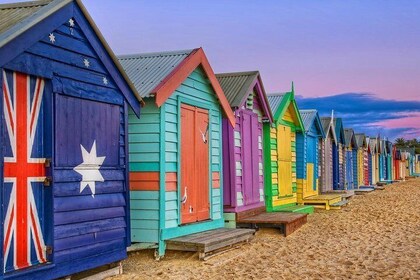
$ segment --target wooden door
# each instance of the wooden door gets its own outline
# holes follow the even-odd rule
[[[4,230],[3,243],[4,271],[8,272],[46,263],[49,257],[46,251],[51,233],[51,223],[50,218],[52,214],[49,210],[52,202],[51,188],[45,188],[44,181],[49,172],[45,163],[47,158],[52,158],[52,100],[51,91],[43,79],[16,72],[3,72],[3,100],[4,104],[3,111],[3,157],[4,162],[3,169],[4,181],[2,190],[4,199],[3,208]]]
[[[184,104],[181,104],[181,111],[181,175],[181,223],[186,224],[209,219],[210,215],[209,194],[209,138],[209,117],[208,110],[203,109]]]
[[[311,193],[316,189],[315,167],[317,155],[316,156],[317,150],[317,139],[314,137],[308,136],[307,139],[307,148],[306,146],[307,154],[307,191]]]
[[[277,129],[277,142],[278,164],[278,186],[279,196],[285,196],[292,195],[292,163],[291,140],[291,129],[289,126],[279,125]]]
[[[333,157],[335,154],[333,150],[334,145],[331,138],[329,137],[328,137],[325,142],[325,149],[326,155],[325,153],[326,159],[326,183],[324,191],[330,191],[333,189],[333,185],[334,181],[333,182],[334,174],[334,169],[333,171],[334,166]]]
[[[346,162],[346,181],[347,189],[353,189],[353,158],[352,151],[346,151],[346,158],[345,156]]]
[[[311,194],[316,190],[316,186],[315,185],[316,181],[315,179],[314,164],[312,163],[307,163],[307,180],[306,193],[310,195]]]
[[[259,168],[258,164],[259,160],[258,149],[258,116],[254,113],[242,112],[241,115],[242,122],[241,126],[242,152],[242,179],[244,205],[248,205],[254,203],[259,202]]]

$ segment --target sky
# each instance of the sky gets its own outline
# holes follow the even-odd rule
[[[207,0],[190,1],[180,0],[126,0],[122,1],[104,0],[82,0],[109,44],[116,54],[125,54],[187,49],[203,47],[215,73],[259,70],[267,93],[290,91],[290,84],[294,82],[299,108],[318,108],[322,115],[330,115],[332,110],[344,119],[344,125],[371,135],[381,134],[392,139],[397,137],[420,138],[420,0],[356,0],[348,1],[304,0]]]

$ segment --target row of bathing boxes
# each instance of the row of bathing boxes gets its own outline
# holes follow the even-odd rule
[[[384,184],[414,174],[415,158],[410,151],[398,150],[388,141],[355,133],[352,129],[345,129],[340,118],[319,116],[316,110],[299,110],[295,100],[293,85],[290,92],[266,95],[259,71],[215,74],[202,48],[170,52],[115,56],[81,2],[77,0],[53,0],[0,5],[0,75],[2,102],[2,193],[0,197],[2,224],[1,260],[3,264],[0,279],[47,279],[63,277],[119,261],[127,257],[127,249],[155,248],[156,259],[162,257],[166,249],[196,251],[204,258],[224,248],[249,240],[259,227],[276,227],[286,236],[305,224],[307,216],[316,208],[341,209],[355,191],[363,192],[372,191],[377,183]]]

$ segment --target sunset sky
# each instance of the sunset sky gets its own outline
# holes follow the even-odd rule
[[[267,93],[289,91],[291,82],[294,81],[299,108],[318,108],[323,116],[335,109],[335,115],[343,117],[345,126],[353,127],[356,131],[393,138],[402,136],[407,138],[420,137],[420,0],[319,1],[237,0],[186,1],[132,0],[117,1],[105,0],[84,0],[83,2],[116,54],[152,52],[203,47],[215,72],[260,70]]]

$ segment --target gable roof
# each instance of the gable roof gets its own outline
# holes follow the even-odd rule
[[[250,71],[246,72],[223,73],[215,74],[222,88],[229,103],[232,108],[238,108],[242,107],[245,103],[251,91],[253,91],[254,87],[257,87],[257,93],[260,100],[265,114],[272,123],[273,120],[272,113],[268,103],[267,95],[266,94],[259,71]]]
[[[334,122],[331,121],[331,117],[322,117],[320,118],[322,126],[324,130],[325,137],[326,139],[330,130],[333,136],[334,142],[337,143],[337,139],[335,131]]]
[[[155,97],[156,106],[160,107],[173,93],[182,83],[197,67],[201,66],[206,74],[212,87],[215,92],[225,114],[232,126],[235,126],[235,118],[228,101],[212,69],[202,48],[197,48],[192,50],[140,54],[119,56],[120,60],[141,96],[148,97]]]
[[[0,34],[6,31],[13,26],[18,23],[24,20],[36,12],[43,7],[50,3],[53,0],[47,0],[45,1],[38,1],[18,3],[0,4]]]
[[[358,147],[364,147],[364,149],[367,145],[366,138],[365,134],[361,133],[355,133],[355,136]]]
[[[0,4],[0,51],[15,39],[22,35],[27,31],[73,2],[78,7],[92,29],[95,35],[99,40],[103,48],[111,60],[112,64],[103,63],[122,92],[128,102],[138,115],[140,111],[139,105],[134,102],[135,98],[143,105],[143,101],[139,95],[118,61],[115,55],[109,46],[93,20],[80,0],[42,0],[44,1],[21,2],[17,3],[5,4]],[[6,57],[0,61],[0,66],[8,62]],[[119,73],[123,79],[121,84],[115,73]],[[92,46],[96,52],[102,52],[98,47]],[[76,11],[71,14],[76,17]],[[118,68],[116,71],[110,68]],[[133,97],[128,95],[133,93]],[[65,21],[69,20],[66,17]],[[50,30],[45,31],[50,33]]]
[[[270,94],[267,96],[268,102],[269,100],[269,105],[274,116],[276,116],[278,111],[279,111],[280,104],[283,102],[283,99],[286,94],[287,93],[282,94],[278,93],[279,94]]]
[[[273,113],[274,121],[278,122],[282,119],[290,104],[293,110],[296,115],[297,122],[297,127],[302,131],[304,131],[303,123],[296,103],[294,95],[294,88],[292,82],[292,91],[284,93],[274,93],[267,95],[268,100],[272,113]]]
[[[334,118],[335,131],[337,136],[337,138],[341,138],[341,143],[345,145],[347,145],[344,133],[344,129],[343,122],[341,118]]]
[[[371,153],[376,153],[377,151],[377,138],[369,137],[369,148]]]
[[[166,77],[186,59],[195,49],[191,49],[189,50],[184,50],[161,52],[147,53],[143,54],[125,55],[118,56],[119,61],[139,93],[142,98],[153,96],[153,91],[158,85],[164,81]]]
[[[344,129],[344,133],[345,137],[346,146],[348,146],[352,143],[354,147],[354,148],[358,148],[357,142],[354,134],[354,130],[350,128],[351,129]]]
[[[310,110],[299,110],[302,120],[304,128],[306,133],[310,131],[311,128],[314,123],[323,139],[324,137],[325,139],[325,133],[317,110],[313,109],[308,109]]]

